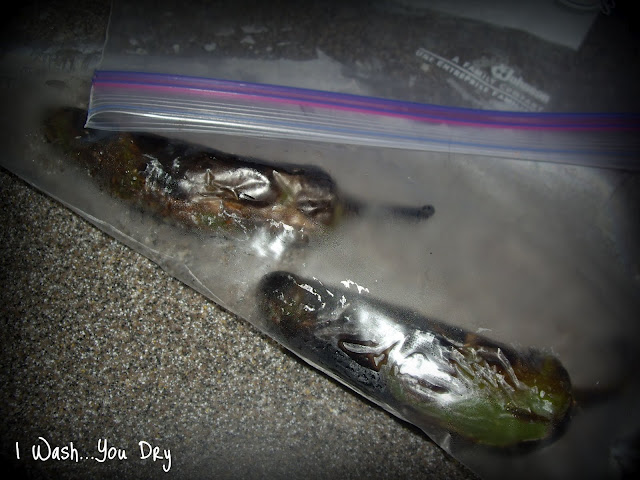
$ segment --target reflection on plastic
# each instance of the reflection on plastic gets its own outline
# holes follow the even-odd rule
[[[553,440],[567,420],[573,401],[569,375],[556,358],[536,351],[519,352],[485,338],[423,317],[415,313],[378,302],[352,290],[324,286],[320,281],[300,278],[285,272],[274,272],[262,279],[259,289],[259,304],[269,330],[288,347],[394,413],[428,431],[436,427],[478,444],[498,448],[533,446]]]

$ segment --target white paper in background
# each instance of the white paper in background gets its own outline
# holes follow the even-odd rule
[[[444,0],[393,0],[399,3],[416,8],[427,8],[437,10],[458,16],[487,22],[495,25],[513,28],[528,32],[548,41],[577,50],[581,44],[599,11],[601,0]]]

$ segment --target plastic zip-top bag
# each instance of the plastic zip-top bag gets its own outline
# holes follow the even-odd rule
[[[105,229],[226,308],[248,320],[313,365],[399,417],[419,426],[438,444],[482,476],[499,476],[504,469],[521,474],[554,473],[561,459],[565,468],[581,470],[586,451],[601,470],[608,455],[601,442],[614,444],[628,427],[629,402],[634,399],[633,364],[637,307],[632,265],[621,260],[635,250],[614,237],[615,229],[625,228],[626,202],[610,204],[616,188],[635,178],[628,173],[547,162],[514,161],[498,157],[289,140],[188,133],[189,138],[168,140],[151,134],[85,129],[85,112],[67,108],[46,119],[43,134],[62,162],[28,177]],[[605,418],[608,423],[596,445],[582,433]],[[609,212],[620,216],[613,226]]]
[[[414,424],[451,455],[485,478],[524,478],[613,475],[612,452],[640,427],[634,411],[639,385],[636,376],[639,260],[634,206],[638,197],[638,116],[633,113],[584,113],[590,106],[559,113],[560,105],[575,105],[579,96],[559,100],[556,92],[568,88],[556,62],[540,62],[542,51],[556,60],[571,58],[575,51],[520,31],[396,2],[324,4],[307,29],[289,19],[298,18],[294,5],[288,16],[261,9],[242,10],[243,2],[221,3],[212,16],[207,5],[181,10],[174,3],[137,15],[137,6],[115,4],[101,68],[95,74],[88,106],[53,99],[30,120],[28,133],[38,139],[23,150],[33,162],[10,156],[6,166],[216,302],[255,325],[310,364],[405,421]],[[455,79],[437,62],[465,44],[469,60],[446,60],[461,67]],[[503,47],[481,35],[489,32],[514,41]],[[354,39],[372,39],[368,50],[353,49]],[[481,78],[492,87],[478,89],[473,79]],[[485,66],[500,80],[483,78]],[[517,101],[523,111],[505,111]]]
[[[344,94],[244,82],[147,73],[98,71],[94,77],[87,126],[103,130],[224,132],[235,134],[353,144],[467,154],[481,154],[518,159],[633,169],[638,168],[640,116],[632,114],[589,114],[529,113],[477,110],[421,104]]]

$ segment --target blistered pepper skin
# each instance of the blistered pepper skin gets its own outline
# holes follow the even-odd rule
[[[195,147],[156,136],[121,132],[104,132],[83,128],[86,112],[71,107],[53,111],[44,121],[44,134],[49,143],[53,144],[84,167],[100,186],[116,197],[129,201],[185,226],[205,231],[220,231],[250,234],[257,229],[264,229],[276,234],[285,234],[291,237],[291,243],[306,243],[309,238],[334,225],[343,214],[343,205],[333,181],[325,172],[313,167],[289,166],[275,167],[215,151]]]
[[[98,131],[84,128],[85,111],[73,108],[61,108],[51,112],[45,117],[43,131],[47,140],[86,169],[101,187],[116,197],[130,202],[183,226],[199,230],[250,237],[257,232],[268,234],[285,245],[307,244],[310,239],[320,237],[350,215],[360,214],[365,207],[361,203],[343,196],[327,173],[316,167],[293,165],[275,166],[173,141],[154,135]],[[433,216],[435,209],[430,205],[415,207],[385,205],[375,211],[384,216],[396,216],[421,221]]]
[[[405,419],[426,430],[435,426],[474,443],[502,449],[539,445],[554,439],[565,423],[573,403],[571,383],[567,372],[556,358],[538,351],[520,352],[486,338],[429,319],[410,311],[382,303],[350,289],[327,287],[317,280],[305,279],[286,272],[274,272],[262,279],[258,293],[260,309],[270,333],[295,352]]]

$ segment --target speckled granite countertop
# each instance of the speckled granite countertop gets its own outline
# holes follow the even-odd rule
[[[163,272],[158,266],[107,236],[64,207],[4,170],[0,171],[0,235],[2,291],[0,379],[0,451],[4,467],[34,478],[429,478],[473,478],[472,474],[419,432],[396,419],[304,364],[252,327]],[[51,2],[46,5],[27,4],[13,22],[11,43],[25,42],[46,51],[47,42],[84,42],[98,46],[108,20],[109,2],[86,2],[79,8],[71,2]],[[31,446],[40,446],[45,454],[45,440],[58,450],[64,460],[32,461]],[[140,459],[157,447],[158,458]],[[16,459],[16,441],[21,459]]]

